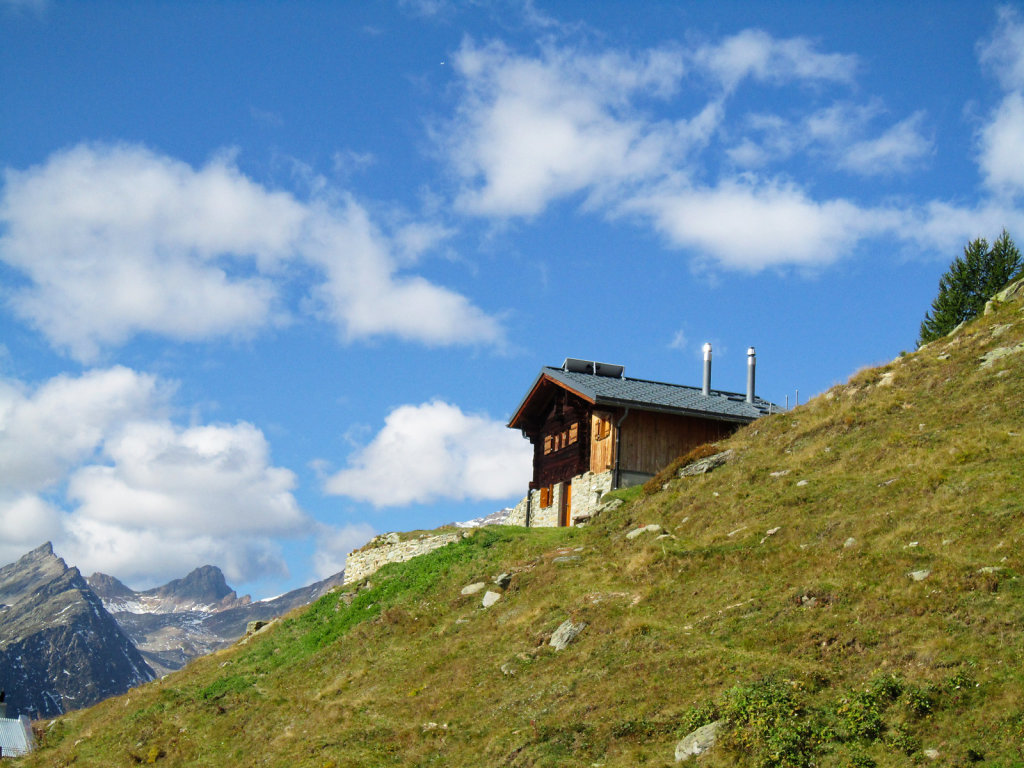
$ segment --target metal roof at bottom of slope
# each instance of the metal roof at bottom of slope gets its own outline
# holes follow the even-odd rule
[[[33,746],[30,735],[30,728],[27,719],[0,718],[0,747],[3,757],[14,757],[24,755],[31,751]]]
[[[755,397],[753,403],[747,403],[745,394],[711,390],[708,396],[703,395],[701,388],[625,377],[613,377],[570,371],[545,365],[541,372],[572,390],[578,392],[596,404],[630,406],[642,409],[682,413],[714,415],[727,420],[746,422],[783,409],[768,401]]]

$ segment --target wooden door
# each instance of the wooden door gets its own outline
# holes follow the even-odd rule
[[[571,526],[571,494],[572,486],[570,481],[566,481],[563,485],[562,502],[560,513],[560,526]]]

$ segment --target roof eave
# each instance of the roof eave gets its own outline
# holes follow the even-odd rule
[[[520,423],[529,404],[544,383],[548,382],[574,394],[591,403],[595,403],[595,398],[593,394],[588,394],[563,382],[546,372],[542,370],[534,382],[525,398],[521,402],[512,418],[506,426],[513,429],[523,429]]]
[[[759,416],[747,416],[736,414],[727,414],[713,411],[666,406],[662,406],[635,401],[599,396],[594,403],[600,405],[619,407],[627,407],[633,410],[637,410],[670,414],[691,416],[701,418],[745,424],[756,420]]]

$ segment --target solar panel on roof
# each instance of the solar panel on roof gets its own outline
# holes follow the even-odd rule
[[[596,375],[617,378],[622,377],[624,370],[624,366],[604,363],[595,362],[594,365]]]
[[[566,358],[563,364],[562,369],[567,372],[578,373],[583,373],[612,378],[618,378],[622,377],[624,370],[624,366],[574,358]]]
[[[564,371],[579,373],[592,373],[593,363],[594,362],[585,360],[573,358],[566,358],[562,365]]]

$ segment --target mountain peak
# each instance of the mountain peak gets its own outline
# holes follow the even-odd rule
[[[144,594],[165,598],[174,598],[180,600],[189,600],[207,604],[219,603],[227,597],[236,597],[236,593],[227,584],[223,573],[217,566],[205,565],[195,569],[183,578],[173,580],[162,586],[148,590]]]
[[[104,599],[117,598],[129,598],[133,597],[135,593],[121,581],[115,577],[99,572],[94,572],[87,580],[88,584],[98,596]]]
[[[48,541],[26,554],[24,557],[40,557],[54,554],[52,542]]]

